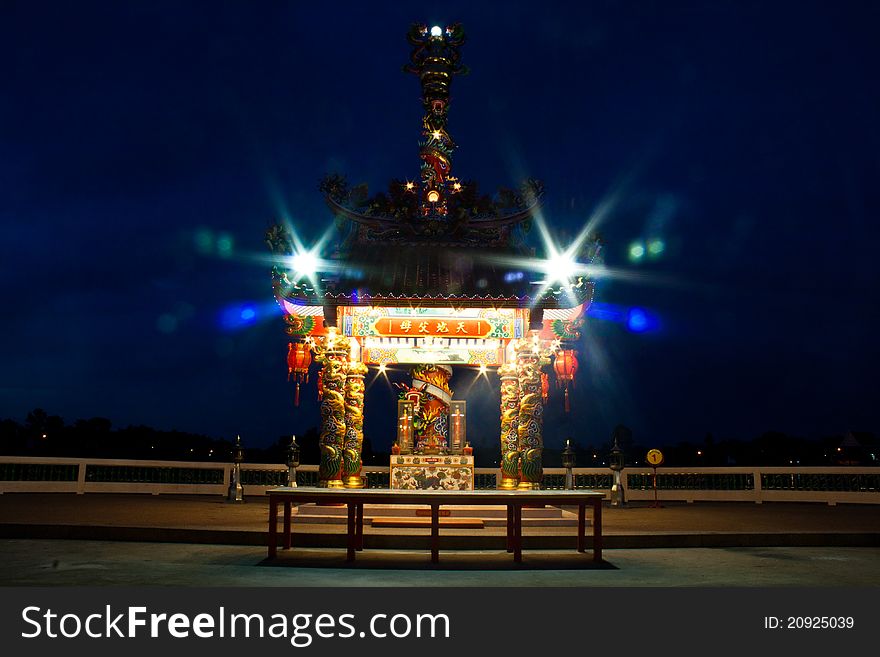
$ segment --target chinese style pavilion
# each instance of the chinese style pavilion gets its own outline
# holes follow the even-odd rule
[[[329,175],[319,186],[341,234],[333,253],[317,253],[303,248],[290,227],[280,224],[268,229],[267,242],[280,263],[272,267],[273,291],[283,311],[289,343],[287,368],[296,381],[298,403],[300,382],[307,382],[313,358],[316,362],[321,415],[319,482],[326,487],[361,487],[365,377],[371,367],[411,366],[411,383],[401,385],[397,410],[398,427],[391,462],[391,488],[473,488],[474,461],[466,436],[466,400],[453,400],[449,382],[456,368],[479,368],[481,372],[497,371],[501,383],[500,488],[536,489],[542,484],[543,410],[549,391],[548,371],[553,368],[568,405],[568,387],[577,369],[575,342],[594,288],[584,269],[600,252],[597,240],[588,240],[564,263],[557,252],[538,254],[525,241],[539,210],[543,191],[541,183],[529,179],[518,189],[501,189],[496,196],[480,195],[476,182],[453,176],[452,157],[456,147],[447,124],[452,78],[466,70],[459,60],[465,37],[462,28],[414,25],[407,35],[413,51],[404,70],[417,75],[421,83],[424,114],[419,152],[421,164],[419,180],[392,180],[387,191],[370,196],[365,186],[350,186],[342,175]]]

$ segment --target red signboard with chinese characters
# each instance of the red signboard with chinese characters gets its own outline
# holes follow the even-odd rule
[[[374,327],[378,335],[382,337],[445,337],[468,338],[486,338],[493,330],[492,324],[484,319],[429,318],[421,317],[382,317],[376,320]]]

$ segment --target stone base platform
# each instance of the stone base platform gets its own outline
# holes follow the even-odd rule
[[[506,527],[506,506],[469,505],[449,505],[440,508],[440,527],[474,528]],[[364,506],[364,522],[365,526],[430,527],[430,509],[410,505],[368,505]],[[577,518],[575,513],[557,507],[546,506],[538,508],[523,508],[522,515],[523,527],[577,527]],[[303,504],[292,510],[296,521],[312,524],[335,524],[344,525],[347,521],[347,511],[345,506]],[[591,523],[587,517],[587,527]]]

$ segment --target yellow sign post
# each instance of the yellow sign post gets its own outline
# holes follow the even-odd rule
[[[664,457],[661,451],[657,449],[652,449],[648,451],[646,459],[653,469],[653,478],[652,476],[654,495],[654,501],[653,508],[661,508],[658,498],[657,479],[657,467],[663,463]]]

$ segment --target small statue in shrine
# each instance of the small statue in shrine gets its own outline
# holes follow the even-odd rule
[[[413,406],[413,428],[415,441],[414,452],[424,454],[446,453],[449,448],[449,418],[452,393],[448,384],[452,371],[450,367],[442,365],[418,365],[413,370],[412,385],[395,383],[400,390],[400,399],[410,401]]]

